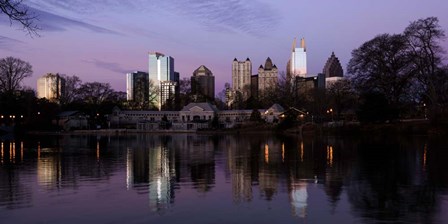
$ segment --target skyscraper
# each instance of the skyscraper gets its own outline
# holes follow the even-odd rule
[[[277,83],[278,75],[278,70],[275,64],[273,64],[271,59],[268,57],[265,62],[265,66],[260,65],[259,69],[258,70],[258,92],[262,94],[267,88],[272,86],[276,84]]]
[[[139,71],[134,71],[136,72],[128,73],[126,75],[126,81],[127,81],[126,85],[127,99],[128,101],[132,101],[140,103],[148,102],[149,98],[149,77],[148,73]]]
[[[325,84],[326,88],[330,87],[331,85],[340,80],[343,79],[343,70],[341,64],[339,60],[335,55],[333,51],[330,57],[327,61],[323,69],[323,73],[325,77]]]
[[[63,93],[64,93],[65,85],[65,79],[58,74],[49,73],[37,79],[37,97],[40,98],[45,98],[51,101],[58,101]]]
[[[326,78],[333,77],[343,77],[343,70],[341,64],[339,60],[335,55],[333,51],[331,55],[328,59],[323,69],[323,75],[324,73]]]
[[[192,94],[196,95],[199,98],[206,98],[204,99],[199,99],[200,101],[207,100],[213,100],[214,98],[215,93],[214,84],[215,86],[213,73],[206,67],[206,66],[202,65],[193,72],[193,76],[191,78],[191,86]]]
[[[291,57],[287,64],[287,76],[291,78],[294,77],[306,77],[307,71],[307,58],[305,40],[306,39],[302,38],[300,43],[300,47],[296,47],[296,38],[294,38],[292,49]]]
[[[251,74],[252,76],[252,64],[249,58],[246,59],[246,61],[239,61],[235,58],[233,61],[232,66],[232,90],[241,93],[244,100],[248,99],[250,96]]]
[[[153,103],[159,110],[166,109],[172,109],[172,105],[176,105],[176,99],[178,95],[179,88],[179,73],[174,72],[174,58],[170,57],[158,52],[149,52],[149,79],[158,90],[157,97],[153,97],[156,99]],[[156,93],[149,93],[150,95]]]

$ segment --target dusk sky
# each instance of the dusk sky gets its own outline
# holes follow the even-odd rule
[[[284,71],[290,52],[294,36],[306,39],[308,62],[308,74],[320,73],[332,50],[340,60],[345,72],[352,50],[366,41],[381,33],[400,33],[413,21],[431,16],[438,17],[443,30],[448,31],[448,1],[444,0],[338,0],[307,1],[303,0],[138,0],[131,1],[109,0],[84,1],[80,0],[26,0],[24,1],[39,18],[38,24],[42,29],[39,33],[41,37],[29,37],[17,23],[11,26],[6,16],[0,14],[0,58],[11,56],[30,62],[33,67],[33,77],[25,79],[24,84],[36,89],[36,79],[48,72],[79,76],[84,82],[108,82],[116,90],[125,91],[125,73],[137,70],[148,72],[148,52],[157,51],[175,58],[175,70],[180,72],[181,78],[191,76],[193,71],[203,64],[213,72],[216,82],[216,94],[222,90],[225,82],[231,82],[231,63],[234,58],[245,60],[248,56],[253,64],[253,74],[257,74],[257,68],[269,56],[280,71]],[[443,47],[448,50],[448,42],[444,41]]]

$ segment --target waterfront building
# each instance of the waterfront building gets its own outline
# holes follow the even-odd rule
[[[126,86],[127,100],[139,103],[148,103],[149,99],[149,77],[148,73],[139,71],[134,71],[136,72],[127,73],[126,76]]]
[[[193,76],[191,78],[191,90],[192,94],[196,96],[197,101],[203,101],[212,100],[213,102],[215,95],[215,80],[213,74],[206,66],[202,65],[193,72]]]
[[[220,127],[231,128],[249,121],[253,110],[219,110],[213,105],[209,103],[191,103],[183,107],[183,109],[179,111],[151,111],[121,110],[117,107],[113,109],[113,113],[108,117],[112,128],[136,128],[140,130],[159,130],[161,124],[164,120],[171,123],[171,130],[189,130],[194,131],[198,129],[209,128],[214,118],[217,117]],[[258,109],[263,119],[269,123],[274,123],[278,121],[280,114],[284,112],[284,110],[280,105],[275,105],[268,109]]]
[[[247,100],[250,96],[251,81],[252,71],[252,64],[249,58],[248,58],[244,61],[239,61],[235,58],[232,63],[232,90],[241,93],[243,100]]]
[[[166,108],[170,108],[174,105],[176,105],[178,100],[176,98],[179,94],[179,73],[174,71],[174,58],[170,56],[165,56],[164,54],[157,52],[149,52],[149,67],[148,71],[149,75],[149,79],[153,84],[158,91],[158,96],[149,98],[154,98],[152,104],[156,105],[159,110]]]
[[[287,75],[289,78],[302,77],[306,77],[307,75],[307,52],[304,38],[301,39],[299,48],[298,46],[297,48],[296,38],[294,38],[292,49],[291,56],[288,62],[287,63]]]
[[[37,97],[40,98],[45,98],[51,101],[57,102],[61,99],[60,98],[64,92],[65,88],[65,79],[58,74],[49,73],[37,79]]]

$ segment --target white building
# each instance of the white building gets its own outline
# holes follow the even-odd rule
[[[63,93],[63,92],[65,88],[65,79],[58,74],[55,74],[49,73],[37,79],[37,97],[40,98],[45,98],[51,101],[58,101]]]
[[[290,60],[288,61],[287,70],[287,75],[290,77],[306,77],[307,73],[307,56],[306,49],[305,40],[306,39],[302,38],[300,43],[300,47],[296,47],[296,38],[294,38]]]

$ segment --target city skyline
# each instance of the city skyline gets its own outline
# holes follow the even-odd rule
[[[84,82],[98,81],[110,83],[113,88],[119,91],[126,91],[126,73],[138,70],[147,72],[147,52],[159,51],[176,58],[176,71],[180,72],[181,78],[189,78],[197,67],[204,64],[214,72],[216,93],[220,92],[226,82],[231,83],[231,63],[233,58],[250,58],[254,65],[263,64],[267,56],[275,61],[280,73],[285,71],[287,61],[290,56],[291,41],[295,37],[305,37],[307,46],[308,75],[316,75],[321,72],[329,55],[334,51],[340,60],[344,71],[351,56],[351,51],[377,35],[384,33],[399,33],[412,21],[434,15],[439,18],[442,29],[447,30],[448,17],[441,6],[448,3],[438,0],[423,3],[415,0],[406,3],[381,1],[371,2],[361,2],[349,0],[324,4],[289,1],[272,2],[263,0],[250,2],[236,1],[226,4],[216,0],[205,3],[187,1],[182,4],[176,1],[154,2],[135,1],[131,4],[117,1],[81,3],[77,1],[49,1],[31,0],[26,2],[39,17],[40,37],[29,38],[15,23],[11,28],[6,17],[1,17],[0,24],[4,31],[0,37],[0,57],[14,56],[29,62],[33,67],[33,76],[24,80],[24,84],[34,89],[37,79],[46,73],[56,73],[79,76]],[[445,49],[448,45],[446,40],[441,44]]]

